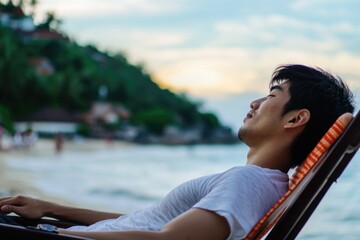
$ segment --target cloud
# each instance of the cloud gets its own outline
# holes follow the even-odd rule
[[[45,0],[40,3],[37,8],[42,14],[47,11],[51,11],[56,10],[56,12],[60,18],[77,17],[75,18],[82,17],[107,16],[115,14],[130,15],[142,14],[149,15],[155,15],[163,13],[168,13],[180,11],[183,7],[179,3],[162,0],[105,0],[88,0],[84,1],[74,0]]]
[[[219,21],[213,26],[216,32],[218,37],[214,40],[212,44],[222,46],[239,46],[267,48],[272,45],[286,47],[297,48],[301,47],[306,49],[320,51],[336,51],[342,48],[346,48],[348,44],[353,39],[347,39],[346,36],[351,35],[359,37],[359,33],[356,26],[349,22],[343,21],[332,23],[317,23],[310,20],[303,19],[299,19],[282,15],[267,15],[263,16],[252,16],[242,21],[234,20]]]
[[[162,31],[145,29],[141,30],[137,29],[125,29],[109,27],[98,30],[98,35],[94,35],[93,31],[90,29],[81,33],[83,39],[92,39],[97,42],[101,42],[101,45],[106,46],[109,48],[116,49],[122,48],[131,50],[133,48],[144,49],[163,48],[177,46],[186,42],[188,37],[185,33],[178,31],[170,31],[166,32]]]
[[[218,95],[245,91],[252,87],[259,75],[248,65],[251,61],[247,61],[250,57],[248,52],[242,49],[232,48],[233,49],[210,48],[194,49],[173,49],[142,52],[142,56],[149,58],[154,58],[154,62],[158,63],[150,65],[150,70],[158,81],[175,89],[201,95],[201,94],[214,96]]]
[[[357,29],[357,22],[352,19],[351,10],[348,6],[349,17],[333,17],[325,21],[314,18],[320,9],[327,11],[331,9],[324,0],[306,1],[293,1],[281,7],[279,11],[266,11],[261,14],[251,11],[245,14],[216,14],[205,12],[207,8],[196,10],[193,5],[184,1],[150,0],[90,0],[86,1],[70,0],[45,0],[38,7],[45,9],[55,9],[59,17],[67,19],[66,26],[73,37],[83,43],[95,43],[103,49],[125,52],[132,63],[144,63],[147,70],[163,85],[179,91],[186,91],[194,95],[209,98],[250,91],[262,94],[267,92],[267,85],[272,72],[281,63],[298,63],[321,67],[341,76],[354,88],[360,88],[360,75],[357,71],[360,61],[358,42],[360,33]],[[340,6],[340,0],[328,1],[333,6]],[[91,25],[87,21],[91,18]]]
[[[342,77],[349,84],[351,88],[360,88],[360,74],[357,70],[357,66],[360,66],[360,56],[344,51],[340,51],[336,53],[322,53],[312,54],[311,50],[293,49],[285,49],[281,47],[275,48],[259,49],[260,50],[236,48],[226,49],[205,48],[200,50],[199,49],[177,50],[161,50],[154,52],[147,52],[145,56],[160,64],[151,65],[153,74],[155,78],[176,90],[187,91],[195,95],[209,98],[239,92],[245,92],[250,91],[260,93],[266,93],[268,90],[268,83],[272,72],[279,64],[296,63],[308,65],[315,67],[320,67]]]
[[[172,46],[177,46],[185,43],[187,39],[187,34],[179,31],[169,31],[163,32],[165,31],[147,30],[134,30],[132,31],[128,31],[128,37],[130,41],[136,45],[140,45],[144,48],[155,47],[153,48],[163,47],[161,48]]]
[[[351,34],[356,30],[352,23],[344,22],[337,22],[333,24],[309,23],[308,21],[280,15],[271,15],[267,16],[253,16],[242,22],[226,21],[219,22],[214,26],[217,32],[215,40],[209,39],[203,43],[201,47],[194,46],[186,47],[192,37],[192,32],[178,29],[164,31],[148,28],[129,28],[109,26],[97,30],[96,35],[91,28],[81,30],[83,39],[94,39],[94,42],[100,42],[103,48],[114,50],[121,49],[126,52],[130,60],[135,63],[144,63],[147,70],[164,86],[169,87],[177,91],[186,91],[194,95],[208,98],[221,96],[238,92],[242,93],[248,91],[258,92],[262,94],[268,91],[267,85],[272,72],[279,64],[288,63],[300,63],[308,65],[321,67],[343,77],[351,87],[360,88],[360,75],[357,71],[357,66],[360,66],[360,55],[353,51],[346,50],[346,40],[338,36],[344,33]]]
[[[311,9],[320,8],[319,10],[321,10],[327,7],[332,4],[337,4],[344,5],[344,1],[342,0],[294,0],[296,1],[292,1],[290,5],[292,9],[297,10]],[[334,11],[334,9],[331,10]]]
[[[187,92],[197,96],[212,97],[217,97],[231,93],[243,92],[251,88],[251,86],[256,80],[257,74],[251,70],[243,69],[240,74],[236,70],[235,72],[234,62],[224,61],[214,58],[206,60],[205,59],[191,60],[176,62],[156,71],[154,75],[156,79],[164,85],[167,85],[174,89]]]

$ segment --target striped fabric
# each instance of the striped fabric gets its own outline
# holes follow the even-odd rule
[[[289,180],[289,189],[269,211],[259,221],[247,235],[246,240],[261,239],[276,223],[280,218],[282,214],[286,209],[286,206],[280,207],[285,200],[290,196],[299,184],[310,171],[313,166],[335,141],[342,133],[346,127],[353,117],[351,113],[346,113],[341,115],[322,138],[313,150],[308,156],[305,160],[302,165],[298,166]]]

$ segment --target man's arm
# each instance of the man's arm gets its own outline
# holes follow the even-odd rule
[[[118,231],[96,232],[77,232],[64,230],[60,229],[59,232],[65,234],[87,237],[99,240],[170,240],[224,240],[230,235],[230,228],[225,218],[222,217],[213,212],[201,209],[191,209],[173,220],[166,225],[163,230],[159,232],[143,231]]]
[[[12,212],[17,214],[25,218],[34,219],[38,219],[44,217],[52,217],[61,220],[72,221],[80,224],[89,225],[104,219],[116,218],[120,216],[121,214],[102,212],[85,209],[68,207],[50,202],[32,198],[23,196],[17,196],[15,197],[0,198],[0,211],[7,214]]]

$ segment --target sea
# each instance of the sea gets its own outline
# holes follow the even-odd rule
[[[137,209],[147,207],[165,196],[172,188],[185,181],[205,175],[224,171],[234,166],[244,165],[248,148],[242,144],[233,145],[204,145],[182,146],[142,145],[126,145],[118,147],[105,148],[82,151],[64,151],[59,154],[33,156],[29,154],[21,158],[8,156],[5,162],[8,166],[30,174],[31,178],[23,181],[30,181],[33,186],[48,194],[59,197],[86,207],[91,206],[99,210],[128,213]],[[360,152],[353,159],[338,180],[332,186],[299,235],[297,239],[310,240],[360,239],[360,168]]]

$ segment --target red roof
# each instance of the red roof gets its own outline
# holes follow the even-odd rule
[[[46,29],[37,29],[32,32],[32,37],[35,39],[43,39],[41,40],[48,39],[64,39],[65,37],[61,34],[55,31],[51,31]]]
[[[11,13],[16,17],[18,17],[25,16],[25,15],[22,9],[20,8],[22,7],[15,7],[12,11]]]
[[[82,121],[78,115],[61,108],[52,107],[48,107],[38,111],[29,116],[24,120],[26,121],[30,121],[35,122],[33,121],[42,122],[80,122]]]

